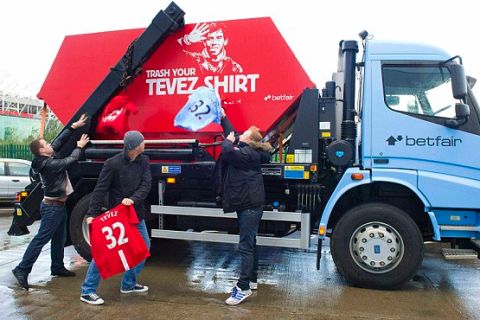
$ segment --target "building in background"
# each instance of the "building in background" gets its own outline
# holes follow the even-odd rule
[[[25,143],[25,141],[39,135],[40,131],[42,115],[44,105],[43,101],[34,98],[24,97],[17,95],[6,94],[0,91],[0,142],[5,143]],[[50,121],[56,121],[55,115],[46,107],[45,121],[47,126]]]

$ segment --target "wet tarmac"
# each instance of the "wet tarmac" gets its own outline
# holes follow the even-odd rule
[[[264,247],[260,248],[259,289],[241,305],[232,307],[223,304],[236,280],[239,259],[236,245],[154,239],[151,257],[140,277],[140,282],[151,287],[148,295],[124,295],[119,292],[120,275],[101,282],[98,293],[107,302],[102,306],[90,306],[79,301],[79,291],[88,265],[71,246],[66,248],[66,266],[78,273],[75,278],[58,278],[50,276],[50,254],[48,246],[44,249],[29,278],[32,288],[28,292],[18,287],[10,270],[18,263],[26,247],[38,228],[38,222],[31,228],[32,234],[20,237],[10,237],[5,234],[12,218],[0,216],[0,319],[50,319],[63,320],[86,319],[90,320],[105,319],[289,319],[480,319],[480,260],[444,261],[440,254],[440,245],[428,244],[423,264],[414,279],[399,290],[391,291],[368,290],[349,286],[338,273],[330,255],[328,246],[324,246],[320,272],[315,269],[315,248],[309,251]]]

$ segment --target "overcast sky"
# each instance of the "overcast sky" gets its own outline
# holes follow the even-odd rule
[[[469,0],[443,1],[421,0],[405,0],[399,1],[375,0],[309,1],[305,0],[285,1],[247,0],[176,0],[177,4],[186,12],[186,23],[270,16],[273,20],[312,80],[320,87],[329,79],[336,66],[338,42],[342,39],[358,39],[357,33],[366,28],[376,39],[421,42],[441,47],[452,55],[462,55],[468,75],[480,79],[478,44],[480,25],[476,1]],[[146,27],[158,11],[167,7],[170,0],[87,0],[77,1],[59,0],[0,0],[0,86],[7,86],[28,95],[36,95],[46,76],[65,35]],[[473,90],[479,95],[480,84]]]

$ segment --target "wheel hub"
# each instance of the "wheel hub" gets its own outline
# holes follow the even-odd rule
[[[85,240],[88,244],[88,245],[92,245],[90,243],[89,234],[90,234],[89,230],[89,226],[86,221],[87,219],[87,217],[85,216],[82,222],[82,233]]]
[[[400,262],[403,256],[404,248],[403,240],[397,230],[387,224],[380,222],[369,222],[359,227],[353,234],[350,241],[350,251],[355,263],[363,269],[371,273],[385,273],[395,268]]]

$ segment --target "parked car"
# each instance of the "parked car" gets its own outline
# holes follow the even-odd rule
[[[12,202],[15,200],[17,192],[23,191],[27,185],[31,184],[29,173],[31,166],[31,162],[26,160],[16,159],[0,158],[0,202]]]

